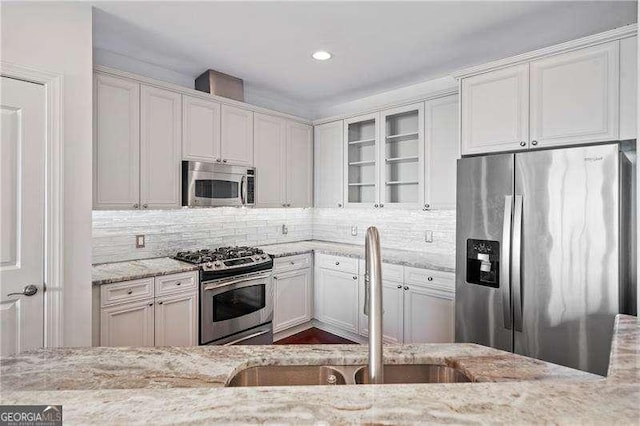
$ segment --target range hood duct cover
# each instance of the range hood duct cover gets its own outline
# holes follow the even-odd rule
[[[233,76],[210,69],[195,79],[195,89],[201,91],[215,95],[224,97],[244,102],[244,91],[243,80]]]

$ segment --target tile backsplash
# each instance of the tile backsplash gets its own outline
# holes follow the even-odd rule
[[[136,211],[93,211],[93,263],[101,263],[172,255],[179,250],[189,250],[227,245],[261,245],[314,239],[363,245],[366,228],[374,224],[380,229],[382,247],[414,250],[455,255],[455,211],[376,210],[354,209],[269,209],[225,207],[221,208]],[[145,248],[135,248],[135,235],[145,235]],[[425,231],[433,231],[433,243],[425,243]],[[357,226],[357,236],[352,236],[352,226]],[[287,233],[283,234],[281,225],[286,225]]]

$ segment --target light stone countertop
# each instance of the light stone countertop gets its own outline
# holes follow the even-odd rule
[[[189,271],[197,270],[197,266],[167,257],[98,264],[94,264],[92,268],[92,284],[96,286],[106,284]],[[356,258],[364,258],[364,245],[358,245],[311,240],[305,241],[268,245],[259,247],[276,258],[312,252]],[[382,248],[382,260],[389,263],[447,272],[455,272],[455,257],[415,251]]]
[[[386,345],[384,354],[386,363],[436,363],[456,366],[466,372],[476,383],[389,385],[315,386],[232,388],[221,387],[241,368],[260,365],[311,364],[363,364],[366,360],[366,346],[356,345],[244,346],[223,347],[211,346],[187,348],[86,348],[39,350],[0,360],[0,376],[2,380],[1,404],[62,404],[65,424],[186,423],[255,423],[306,424],[321,422],[331,424],[362,423],[530,423],[589,424],[638,423],[640,412],[640,384],[638,380],[640,353],[640,323],[636,317],[618,316],[612,347],[610,377],[606,378],[472,344]]]

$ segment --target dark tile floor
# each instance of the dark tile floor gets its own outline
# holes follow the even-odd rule
[[[273,343],[279,345],[304,344],[355,344],[357,343],[316,328],[311,328],[301,332],[280,340]]]

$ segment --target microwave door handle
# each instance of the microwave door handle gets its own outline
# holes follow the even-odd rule
[[[244,174],[241,178],[240,183],[240,189],[241,205],[245,205],[246,203],[246,196],[247,186],[245,182],[246,177]]]

